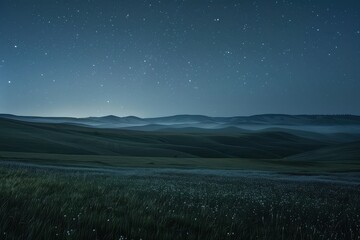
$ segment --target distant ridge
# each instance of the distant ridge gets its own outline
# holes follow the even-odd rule
[[[355,119],[360,120],[360,115],[346,114],[287,114],[258,114],[245,116],[215,117],[205,115],[187,114],[182,114],[165,116],[144,118],[130,115],[121,117],[114,115],[108,115],[97,117],[92,116],[86,117],[57,117],[35,116],[28,116],[18,115],[12,114],[0,113],[0,117],[7,118],[31,118],[62,119],[87,119],[91,118],[116,119],[128,118],[141,119],[170,119],[174,118],[183,119],[222,119],[245,118],[258,118],[271,117],[275,118],[282,117],[291,117],[295,118],[299,117],[308,118],[321,118],[344,119]]]
[[[277,127],[299,130],[304,130],[326,132],[360,132],[360,116],[343,114],[335,115],[304,115],[268,114],[264,114],[248,116],[220,117],[212,117],[201,115],[189,115],[185,114],[152,118],[142,118],[134,116],[129,116],[121,117],[113,115],[109,115],[101,117],[88,117],[84,118],[64,117],[48,117],[26,116],[19,116],[8,114],[0,114],[0,118],[4,118],[28,122],[49,123],[61,123],[77,125],[82,125],[99,128],[125,128],[148,131],[155,131],[163,129],[178,129],[192,129],[196,128],[203,129],[232,129],[254,130]]]

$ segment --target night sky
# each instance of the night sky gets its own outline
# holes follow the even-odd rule
[[[133,115],[147,117],[181,114],[201,114],[213,116],[230,116],[272,113],[299,114],[360,114],[360,0],[315,0],[207,1],[195,0],[129,1],[115,0],[51,1],[0,0],[0,112],[22,115],[58,116],[101,116],[111,114],[121,116]]]

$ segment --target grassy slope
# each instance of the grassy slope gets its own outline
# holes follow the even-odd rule
[[[0,160],[13,160],[43,164],[99,167],[159,167],[241,169],[272,170],[289,172],[360,171],[360,161],[359,142],[342,143],[348,139],[355,140],[355,136],[343,134],[339,135],[326,135],[295,131],[288,132],[272,131],[242,133],[232,132],[176,132],[146,132],[112,129],[99,129],[59,124],[30,123],[0,118]]]
[[[354,142],[341,144],[335,145],[337,146],[326,147],[312,151],[302,153],[288,157],[287,159],[295,160],[316,161],[337,161],[341,158],[345,163],[346,161],[359,162],[360,160],[360,141],[356,141]]]
[[[0,119],[0,151],[25,152],[55,153],[72,154],[86,154],[136,156],[157,157],[211,157],[222,158],[231,157],[254,158],[279,158],[312,150],[329,145],[326,141],[310,139],[283,132],[267,132],[236,134],[222,133],[177,133],[155,132],[144,132],[108,129],[99,129],[89,128],[59,124],[50,124],[28,123],[11,120]]]
[[[329,160],[316,161],[301,159],[297,160],[281,159],[260,159],[238,158],[180,158],[158,157],[142,157],[120,156],[77,155],[57,154],[37,153],[3,152],[0,151],[0,161],[13,162],[17,162],[55,166],[102,168],[131,167],[156,168],[190,168],[213,169],[233,169],[252,170],[271,171],[291,173],[305,173],[338,172],[360,172],[360,166],[359,161],[354,160],[350,161],[337,161]]]

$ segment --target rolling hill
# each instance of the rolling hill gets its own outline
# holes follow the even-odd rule
[[[274,128],[279,127],[285,129],[303,130],[308,131],[326,133],[346,132],[351,133],[360,133],[360,116],[348,115],[290,115],[272,114],[258,115],[243,117],[211,117],[199,115],[179,115],[166,117],[152,118],[141,118],[133,116],[119,117],[113,115],[101,117],[76,118],[54,117],[27,117],[4,114],[0,114],[0,117],[9,119],[39,123],[63,123],[75,125],[102,128],[120,128],[145,131],[155,131],[172,128],[174,129],[189,128],[216,129],[229,128],[233,127],[240,128],[244,130],[262,130],[268,128]]]
[[[50,123],[14,120],[9,118],[0,118],[0,151],[19,152],[70,154],[124,156],[155,157],[218,158],[243,158],[266,159],[280,159],[313,151],[321,151],[321,149],[330,149],[352,141],[360,140],[359,135],[343,134],[338,135],[330,134],[308,133],[307,132],[282,129],[277,129],[261,131],[243,131],[230,128],[218,129],[211,129],[187,128],[174,130],[170,128],[159,131],[140,131],[134,130],[98,128],[75,125],[71,123]],[[117,117],[108,117],[105,121],[117,121]],[[138,119],[126,119],[130,121],[142,121]]]

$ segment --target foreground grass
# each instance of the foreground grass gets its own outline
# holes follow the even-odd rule
[[[311,183],[230,177],[190,175],[180,174],[171,175],[163,174],[148,176],[130,176],[81,172],[68,172],[55,170],[21,169],[2,167],[0,171],[0,239],[360,239],[360,190],[358,186],[326,183]]]

